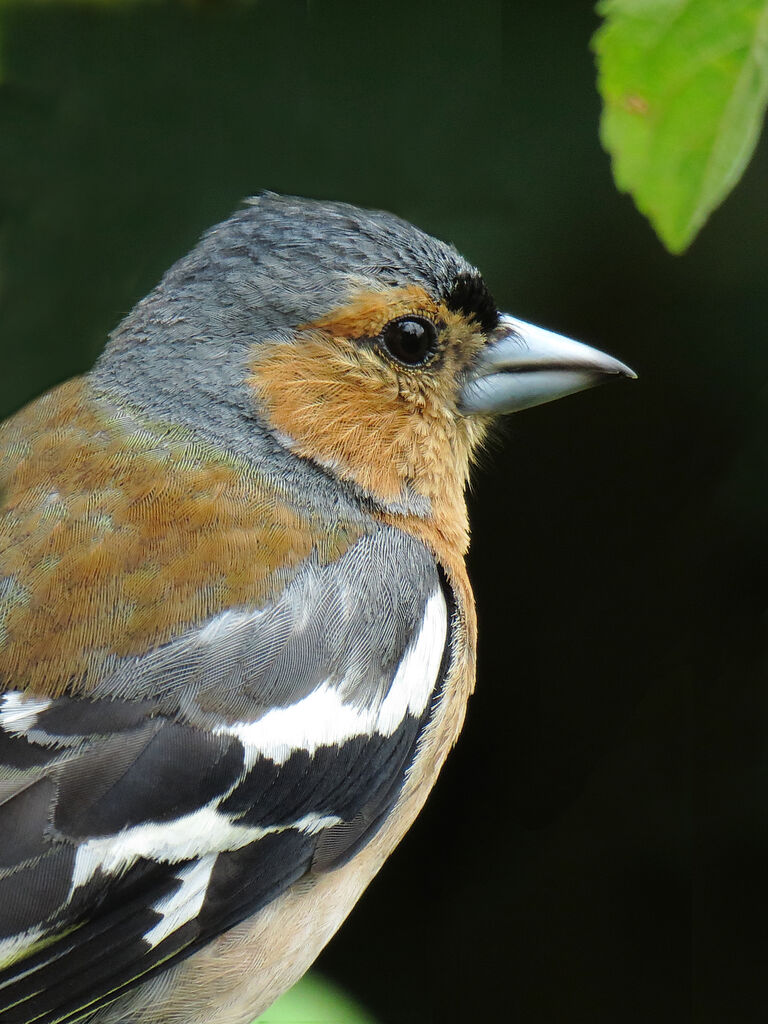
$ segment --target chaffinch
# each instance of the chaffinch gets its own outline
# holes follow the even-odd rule
[[[610,375],[633,376],[625,365],[593,349],[499,313],[481,277],[456,251],[387,213],[266,194],[208,232],[116,329],[92,372],[46,393],[0,427],[0,1023],[84,1021],[105,1024],[247,1024],[305,972],[418,814],[460,729],[474,681],[476,623],[464,558],[469,538],[464,493],[469,465],[491,418],[586,388]]]

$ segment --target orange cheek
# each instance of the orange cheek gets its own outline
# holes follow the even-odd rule
[[[300,328],[294,342],[264,342],[254,347],[248,382],[270,427],[292,440],[292,450],[331,469],[339,478],[352,480],[385,505],[399,502],[409,490],[429,499],[431,514],[412,526],[432,531],[426,540],[435,551],[464,553],[469,542],[464,491],[471,451],[480,434],[475,425],[457,417],[455,406],[456,375],[484,342],[483,335],[462,316],[436,303],[418,286],[381,291],[362,290],[321,319]],[[375,338],[390,319],[408,314],[425,315],[440,323],[443,355],[438,372],[408,372],[395,369],[370,348],[365,339]]]
[[[414,415],[401,399],[396,375],[386,373],[372,354],[355,350],[352,345],[318,335],[305,335],[295,344],[262,345],[256,349],[249,381],[272,427],[291,438],[298,454],[331,466],[342,476],[355,479],[360,485],[387,500],[396,500],[401,492],[408,461],[406,447],[410,421]]]
[[[376,337],[390,320],[409,313],[439,319],[445,314],[421,287],[413,286],[380,290],[360,289],[343,305],[318,320],[300,327],[296,344],[264,343],[255,348],[249,381],[272,427],[292,439],[296,453],[331,467],[342,477],[352,480],[387,503],[399,500],[407,483],[420,489],[427,391],[400,375],[364,346],[363,339]]]
[[[291,439],[294,452],[329,467],[339,478],[352,480],[385,505],[402,501],[406,488],[429,499],[431,514],[424,520],[411,517],[420,536],[443,558],[450,552],[463,554],[469,542],[464,493],[472,437],[436,393],[412,385],[412,394],[374,354],[342,339],[304,335],[292,343],[262,344],[255,349],[249,382],[270,426]]]

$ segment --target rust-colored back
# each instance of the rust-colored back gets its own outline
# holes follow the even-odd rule
[[[273,485],[245,463],[175,427],[142,424],[127,414],[108,412],[89,395],[85,380],[72,380],[37,400],[0,426],[0,578],[4,578],[0,619],[0,683],[56,696],[66,690],[88,690],[119,657],[141,654],[229,607],[259,607],[283,586],[314,548],[321,562],[334,560],[362,534],[360,525],[345,522],[321,526],[289,506]]]

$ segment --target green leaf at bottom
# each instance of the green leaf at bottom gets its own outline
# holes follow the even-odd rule
[[[367,1014],[348,996],[329,982],[314,973],[306,976],[269,1008],[254,1024],[375,1024],[373,1018]]]

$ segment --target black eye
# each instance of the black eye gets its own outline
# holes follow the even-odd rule
[[[437,331],[434,324],[425,318],[417,317],[403,317],[392,321],[385,326],[380,337],[384,349],[396,360],[408,366],[417,366],[425,364],[434,353],[437,341]]]

